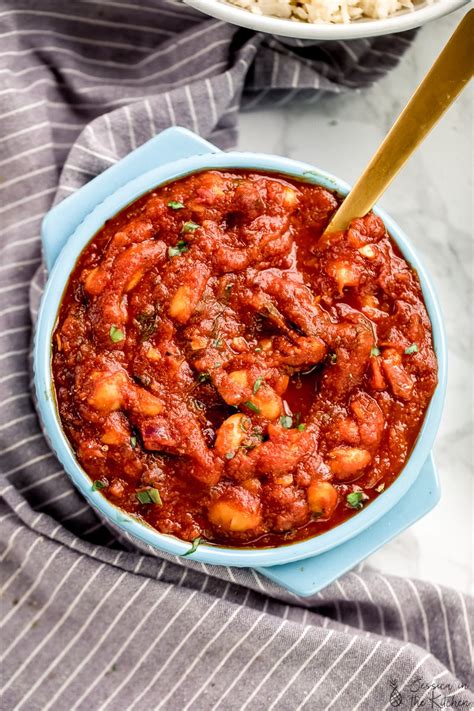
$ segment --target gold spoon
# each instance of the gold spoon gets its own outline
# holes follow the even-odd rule
[[[386,189],[408,159],[464,88],[472,77],[474,72],[474,8],[466,14],[428,73],[413,95],[362,174],[340,206],[325,230],[325,234],[346,229],[352,219],[366,215]]]

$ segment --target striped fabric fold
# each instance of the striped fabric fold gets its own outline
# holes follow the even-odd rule
[[[429,583],[383,575],[365,568],[352,571],[310,599],[299,599],[251,570],[212,567],[162,554],[118,535],[101,522],[72,485],[42,436],[31,393],[31,336],[45,280],[39,235],[41,220],[49,208],[169,125],[183,125],[227,149],[235,143],[238,110],[297,101],[314,102],[325,92],[335,94],[370,85],[396,64],[413,38],[413,33],[350,42],[306,43],[259,35],[203,16],[176,0],[75,0],[0,0],[0,415],[1,636],[1,708],[7,711],[165,710],[170,711],[329,709],[334,711],[451,706],[472,708],[472,602],[466,595]]]

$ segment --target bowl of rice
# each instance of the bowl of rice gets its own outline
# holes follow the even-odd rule
[[[361,38],[401,32],[417,27],[449,13],[465,5],[468,0],[183,0],[186,4],[213,17],[247,28],[280,36],[311,40],[340,40]]]

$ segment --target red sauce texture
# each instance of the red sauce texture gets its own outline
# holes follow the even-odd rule
[[[146,194],[108,222],[82,252],[64,294],[53,339],[53,373],[60,419],[80,463],[103,496],[158,530],[190,542],[198,538],[223,545],[258,547],[276,546],[312,537],[343,522],[379,495],[400,473],[414,444],[438,378],[430,325],[418,278],[389,237],[380,218],[371,214],[353,221],[347,231],[321,237],[341,198],[321,187],[271,174],[209,171],[189,176]]]

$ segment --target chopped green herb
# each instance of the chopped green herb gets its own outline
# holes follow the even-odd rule
[[[248,451],[253,449],[257,446],[257,442],[251,442],[249,443],[240,445],[240,449],[244,451]]]
[[[248,437],[244,441],[244,443],[240,445],[240,449],[247,451],[252,449],[256,447],[258,443],[263,441],[263,435],[255,428],[252,432],[248,433]]]
[[[256,380],[253,387],[253,392],[255,395],[258,391],[263,381],[263,376],[259,376]]]
[[[156,330],[156,315],[154,312],[150,314],[142,313],[137,315],[136,318],[137,321],[140,325],[141,332],[140,336],[140,340],[143,341],[147,340]]]
[[[249,417],[245,417],[240,420],[239,425],[240,428],[243,432],[248,433],[252,423]]]
[[[303,375],[307,375],[313,372],[318,366],[318,364],[316,364],[307,370],[300,373]]]
[[[217,349],[223,348],[222,347],[223,343],[222,339],[218,338],[217,338],[213,340],[212,345]]]
[[[262,348],[260,347],[256,347],[254,350],[254,352],[261,352],[262,350]]]
[[[182,254],[188,251],[188,243],[183,240],[179,240],[175,247],[170,246],[168,249],[168,255],[170,258],[181,255]]]
[[[114,326],[111,326],[109,333],[112,342],[116,343],[122,341],[124,338],[124,334],[122,330]]]
[[[152,501],[152,502],[157,504],[162,505],[162,502],[160,494],[158,490],[154,488],[152,488],[147,491],[149,491],[149,495]]]
[[[210,379],[210,374],[206,372],[201,372],[203,373],[199,373],[198,378],[198,382],[203,383],[208,382]]]
[[[416,343],[412,343],[410,346],[405,349],[404,353],[408,355],[410,355],[414,353],[417,353],[419,349],[418,350],[418,346]]]
[[[297,429],[300,431],[304,431],[306,428],[306,424],[302,423],[297,425]]]
[[[347,503],[351,508],[360,509],[363,507],[362,498],[363,500],[363,493],[359,491],[355,491],[348,494],[346,498]]]
[[[261,413],[260,412],[260,410],[254,403],[250,401],[247,401],[243,403],[243,405],[257,414]]]
[[[194,553],[197,549],[202,540],[199,536],[192,541],[192,545],[190,549],[183,554],[182,553],[182,557],[185,557],[190,555]]]
[[[151,384],[151,378],[146,374],[138,374],[133,376],[136,381],[146,387],[149,387]]]
[[[162,505],[162,501],[159,492],[156,488],[150,488],[140,491],[136,492],[136,497],[141,504],[157,504]]]
[[[185,234],[188,233],[192,233],[196,231],[201,226],[192,221],[188,221],[184,223],[182,227],[181,232]]]
[[[372,347],[371,350],[370,354],[372,357],[379,356],[381,352],[380,351],[377,347]]]
[[[136,436],[132,436],[131,438],[130,436],[130,444],[132,448],[135,448],[137,444],[137,440]]]
[[[337,355],[336,353],[332,353],[331,355],[330,353],[329,360],[332,365],[333,364],[337,363]]]
[[[168,207],[169,207],[175,210],[183,209],[185,206],[184,204],[178,201],[170,201],[167,203]]]
[[[93,492],[94,491],[100,490],[104,488],[108,485],[108,481],[107,483],[103,483],[105,482],[101,480],[95,480],[93,483],[92,487],[91,487]]]
[[[379,486],[375,487],[375,491],[378,491],[376,492],[381,493],[385,488],[385,483],[381,483]]]
[[[233,459],[235,456],[235,451],[230,451],[225,454],[225,458],[229,460]]]
[[[288,429],[292,428],[293,424],[293,419],[291,416],[285,415],[280,417],[280,422],[281,426],[287,429]]]

